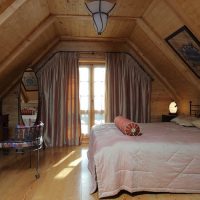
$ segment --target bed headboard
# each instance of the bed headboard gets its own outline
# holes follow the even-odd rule
[[[192,105],[192,101],[188,102],[190,103],[190,116],[200,117],[200,105],[199,105],[195,104],[197,105],[193,104]]]

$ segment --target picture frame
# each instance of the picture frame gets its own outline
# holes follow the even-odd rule
[[[198,40],[189,29],[185,26],[182,27],[170,35],[165,39],[168,44],[177,54],[184,62],[195,75],[199,78],[200,78],[200,43]]]

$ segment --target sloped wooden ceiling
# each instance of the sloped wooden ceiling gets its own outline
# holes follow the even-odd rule
[[[188,105],[188,101],[194,97],[196,97],[196,99],[200,99],[200,79],[193,73],[191,71],[172,49],[168,45],[165,41],[165,38],[177,30],[185,24],[198,38],[200,34],[195,34],[195,30],[197,30],[199,25],[197,22],[196,17],[198,18],[200,13],[198,10],[200,7],[200,1],[191,1],[165,0],[154,0],[145,12],[143,16],[142,20],[138,20],[138,22],[130,38],[130,39],[143,53],[153,65],[167,81],[175,90],[177,95],[181,100],[184,104]]]
[[[0,15],[3,11],[4,13],[4,9],[5,10],[16,0],[1,0],[0,9]]]
[[[125,0],[127,1],[117,0],[115,9],[111,13],[106,30],[101,36],[97,35],[92,24],[92,20],[84,6],[84,0],[4,0],[0,2],[0,94],[2,95],[7,86],[15,83],[19,76],[26,67],[34,64],[53,48],[57,44],[61,42],[77,41],[86,42],[91,41],[119,43],[124,42],[128,49],[134,50],[147,64],[147,70],[152,74],[153,78],[158,79],[176,99],[200,99],[200,81],[186,65],[170,48],[165,41],[165,38],[185,24],[200,40],[200,0]]]

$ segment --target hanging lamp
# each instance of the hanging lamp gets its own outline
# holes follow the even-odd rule
[[[111,0],[88,0],[86,1],[85,2],[86,8],[87,8],[89,12],[93,19],[93,23],[96,30],[99,36],[100,35],[104,32],[104,31],[106,27],[108,19],[109,14],[115,6],[116,5],[115,1]]]

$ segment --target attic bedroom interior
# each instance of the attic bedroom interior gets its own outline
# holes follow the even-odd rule
[[[41,199],[94,200],[98,199],[169,200],[200,200],[200,33],[200,0],[43,0],[0,0],[0,200],[37,200]]]

